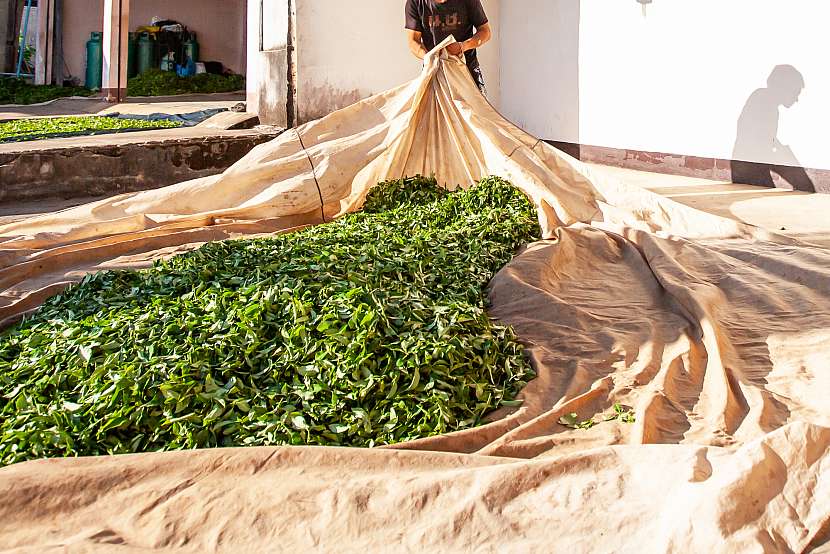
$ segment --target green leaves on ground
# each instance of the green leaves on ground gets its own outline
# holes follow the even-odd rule
[[[535,239],[539,231],[534,209],[521,192],[501,180],[489,178],[467,192],[447,193],[432,180],[415,178],[381,184],[370,193],[365,211],[325,225],[268,239],[214,243],[143,271],[97,273],[46,303],[31,319],[0,336],[0,465],[47,456],[89,455],[220,446],[293,444],[367,446],[389,444],[474,427],[492,410],[511,403],[533,374],[511,330],[493,323],[486,314],[483,288],[522,243]]]
[[[580,420],[577,413],[569,413],[561,417],[558,421],[559,424],[574,429],[589,429],[604,421],[609,421],[618,420],[623,423],[630,424],[636,421],[634,411],[626,409],[622,405],[617,403],[613,407],[614,413],[599,422],[596,421],[592,418],[585,420]]]
[[[188,77],[180,77],[174,72],[164,71],[157,69],[152,69],[128,81],[128,96],[162,96],[201,93],[211,93],[232,92],[245,90],[245,77],[240,75],[219,75],[206,73]]]
[[[181,122],[166,120],[150,121],[146,120],[96,116],[72,116],[29,119],[0,122],[0,142],[18,142],[43,139],[57,136],[76,135],[134,130],[176,128],[181,126]]]
[[[81,87],[63,87],[48,85],[32,85],[21,79],[0,77],[0,104],[21,104],[25,105],[45,102],[59,98],[73,96],[88,96],[92,94],[91,90]]]

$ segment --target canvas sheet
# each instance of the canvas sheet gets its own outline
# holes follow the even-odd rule
[[[487,175],[503,176],[527,193],[537,206],[545,239],[521,252],[490,284],[493,317],[511,325],[525,342],[539,376],[523,392],[524,406],[496,413],[489,425],[466,431],[375,450],[285,447],[199,451],[30,462],[0,469],[0,548],[22,551],[132,552],[150,549],[184,552],[288,551],[399,552],[804,552],[830,549],[830,251],[685,207],[633,186],[594,176],[586,166],[513,126],[481,97],[462,62],[441,53],[440,47],[428,55],[420,78],[296,129],[256,149],[222,175],[111,199],[0,228],[0,319],[9,323],[88,271],[109,267],[132,267],[215,240],[285,231],[337,217],[359,208],[369,188],[380,180],[431,173],[448,186],[467,186]],[[589,429],[572,429],[559,422],[569,412],[601,422]],[[610,420],[616,403],[634,412],[635,423]]]

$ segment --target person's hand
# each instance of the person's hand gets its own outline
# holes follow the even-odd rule
[[[446,49],[450,54],[456,56],[460,56],[463,52],[463,48],[461,43],[456,42],[449,45]]]

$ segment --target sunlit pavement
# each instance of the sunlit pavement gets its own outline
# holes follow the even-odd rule
[[[592,170],[647,189],[681,203],[700,210],[745,222],[771,231],[796,237],[808,242],[830,246],[830,194],[812,194],[803,192],[746,185],[688,177],[669,175],[590,164]]]

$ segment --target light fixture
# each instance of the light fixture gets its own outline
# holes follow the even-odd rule
[[[642,5],[642,12],[644,17],[648,16],[647,15],[647,6],[653,2],[653,0],[638,0],[636,1]]]

